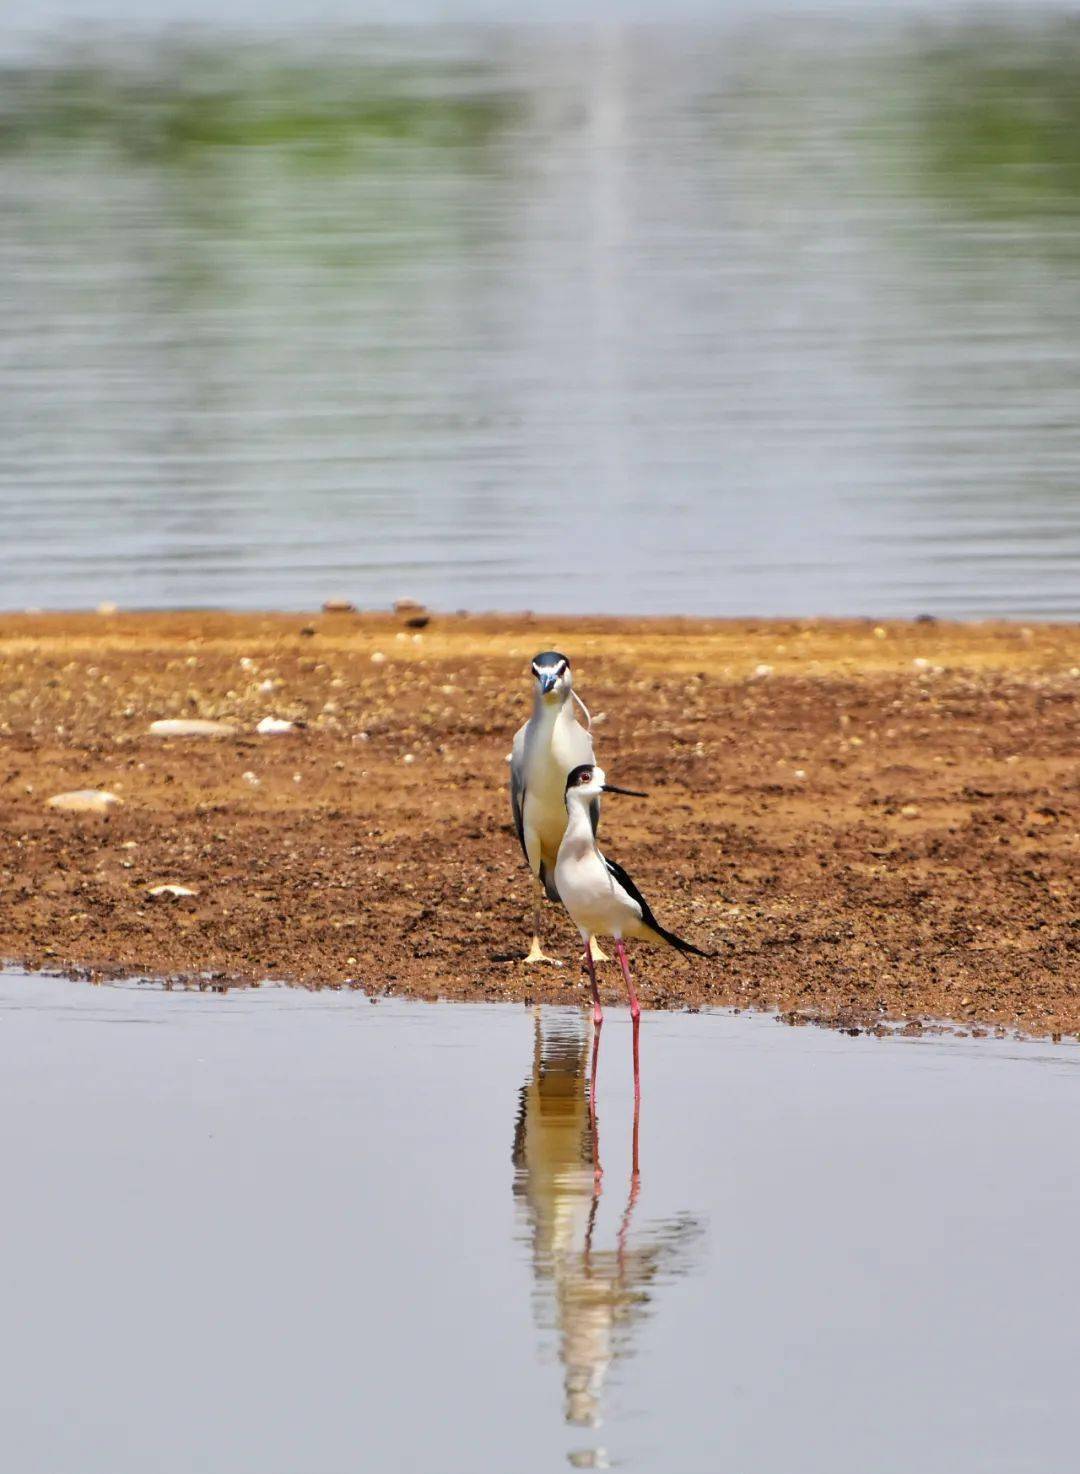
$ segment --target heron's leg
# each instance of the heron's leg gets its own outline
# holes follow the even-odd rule
[[[533,933],[531,946],[529,954],[524,960],[526,964],[543,963],[562,967],[562,962],[558,959],[546,955],[541,948],[540,935],[542,905],[545,893],[539,879],[535,877],[535,886],[533,912]]]
[[[597,1027],[601,1026],[603,1021],[603,1015],[593,959],[590,948],[586,944],[584,958],[590,979],[593,1001],[593,1021]]]
[[[631,1018],[635,1021],[640,1017],[640,1006],[630,971],[626,948],[624,942],[620,939],[616,939],[616,952],[624,977],[629,997]]]

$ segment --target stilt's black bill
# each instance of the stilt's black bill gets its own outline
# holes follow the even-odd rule
[[[645,798],[648,794],[615,786],[616,785],[604,784],[602,791],[608,793],[614,793]]]

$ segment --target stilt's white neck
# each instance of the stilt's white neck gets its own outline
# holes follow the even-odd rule
[[[568,820],[563,842],[576,846],[580,845],[591,847],[595,844],[589,808],[590,800],[572,793],[567,802]]]

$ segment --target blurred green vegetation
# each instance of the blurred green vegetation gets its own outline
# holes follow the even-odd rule
[[[314,162],[355,164],[358,152],[404,145],[436,149],[476,149],[492,141],[521,112],[521,98],[494,85],[493,79],[476,66],[410,67],[357,60],[290,62],[217,47],[213,49],[161,49],[135,67],[77,57],[61,65],[9,68],[0,74],[0,150],[7,152],[94,145],[109,147],[131,160],[182,164],[211,150],[274,148]]]
[[[969,209],[1003,218],[1075,213],[1080,207],[1080,20],[1067,19],[1023,32],[1005,27],[967,27],[953,39],[926,52],[917,62],[914,119],[915,144],[922,182]]]

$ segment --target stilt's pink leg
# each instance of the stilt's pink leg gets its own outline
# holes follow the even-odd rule
[[[640,1101],[640,1074],[639,1041],[640,1017],[638,1013],[632,1017],[632,1042],[635,1110],[634,1123],[634,1170],[636,1174],[638,1115],[638,1108]]]
[[[624,1279],[627,1241],[632,1216],[640,1191],[639,1142],[640,1096],[637,1086],[637,1054],[636,1047],[638,1023],[635,1019],[633,1027],[635,1043],[635,1094],[633,1118],[632,1151],[632,1163],[629,1194],[617,1236],[617,1260],[619,1268],[620,1279]]]
[[[626,948],[622,940],[616,940],[616,951],[626,984],[630,1002],[633,1036],[633,1057],[635,1104],[640,1100],[639,1036],[640,1014],[640,1006],[630,971]]]
[[[639,1155],[640,1099],[640,1077],[637,1041],[638,1021],[634,1022],[634,1064],[635,1092],[632,1133],[632,1171],[631,1176],[632,1190],[632,1201],[636,1200],[640,1178]]]
[[[597,1110],[598,1074],[598,1064],[601,1029],[598,1024],[594,1030],[591,1072],[589,1091],[589,1115],[594,1165],[594,1195],[599,1193],[600,1181],[603,1175],[603,1170],[600,1157]]]
[[[593,1022],[598,1027],[603,1023],[603,1016],[594,963],[592,958],[590,946],[586,943],[584,958],[590,979],[593,999]]]
[[[621,939],[616,941],[616,951],[626,984],[629,997],[631,1018],[636,1021],[640,1013],[640,1007],[633,981],[631,976],[626,948],[624,943]]]

